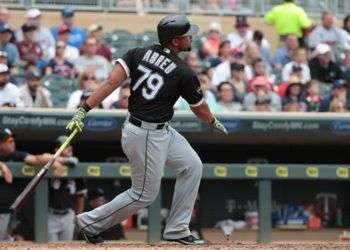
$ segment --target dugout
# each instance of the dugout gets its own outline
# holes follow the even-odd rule
[[[350,118],[345,114],[301,114],[271,113],[267,114],[253,113],[241,113],[219,116],[229,131],[229,136],[225,137],[212,133],[209,128],[196,120],[192,115],[185,113],[177,113],[171,124],[188,139],[205,163],[244,164],[248,162],[283,164],[311,164],[315,166],[326,164],[345,166],[350,162]],[[207,180],[203,179],[200,191],[200,208],[203,226],[212,228],[218,220],[229,218],[234,219],[243,219],[245,210],[257,207],[257,182],[253,180]],[[63,125],[71,118],[72,112],[65,110],[57,110],[48,112],[44,110],[14,111],[1,110],[0,115],[0,127],[10,127],[17,135],[17,145],[19,149],[24,149],[33,153],[38,153],[53,149],[53,139],[64,132]],[[113,160],[122,161],[124,157],[120,144],[120,129],[125,115],[125,111],[99,111],[92,112],[87,121],[86,128],[84,135],[79,137],[74,144],[76,154],[83,162],[101,162],[109,158]],[[304,205],[315,201],[317,194],[322,193],[332,193],[337,195],[337,206],[341,208],[342,222],[344,226],[350,225],[350,203],[347,198],[347,192],[349,185],[348,181],[325,180],[319,181],[315,178],[311,180],[277,180],[272,182],[272,196],[273,204],[292,203],[298,205]],[[128,187],[130,181],[124,180],[120,181],[118,189],[114,188],[118,182],[113,181],[89,180],[89,186],[104,186],[111,190],[110,197]],[[162,189],[163,207],[169,207],[171,200],[173,180],[164,180]],[[337,226],[334,221],[327,223],[327,226]]]

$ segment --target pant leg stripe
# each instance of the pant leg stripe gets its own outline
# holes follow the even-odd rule
[[[120,208],[114,211],[108,215],[100,219],[85,226],[80,229],[83,230],[88,227],[94,224],[104,220],[108,218],[120,210],[140,200],[143,194],[145,188],[145,184],[146,178],[147,170],[148,150],[148,146],[149,130],[147,130],[146,141],[145,154],[145,162],[144,169],[145,167],[144,173],[143,184],[141,192],[138,198],[134,200]]]

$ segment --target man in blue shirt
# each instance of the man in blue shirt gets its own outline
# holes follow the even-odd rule
[[[68,27],[70,31],[68,42],[68,44],[79,49],[84,43],[86,38],[86,34],[84,30],[78,27],[74,27],[74,10],[70,7],[66,7],[66,8],[62,10],[61,15],[62,13],[62,23]],[[58,40],[58,28],[62,25],[59,25],[52,28],[51,31],[56,41]]]
[[[297,38],[295,34],[288,34],[285,39],[284,45],[282,47],[278,48],[273,59],[273,63],[275,68],[278,69],[282,69],[284,65],[290,62],[291,60],[291,52],[299,47],[298,39]]]
[[[0,51],[2,51],[6,52],[7,56],[8,63],[10,67],[17,66],[19,63],[19,53],[17,48],[15,44],[9,42],[11,38],[12,31],[9,27],[8,24],[1,23],[0,26]]]

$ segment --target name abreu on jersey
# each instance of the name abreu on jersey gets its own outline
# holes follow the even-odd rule
[[[150,49],[149,48],[143,57],[142,61],[148,62],[149,63],[155,66],[161,70],[166,74],[168,74],[172,72],[173,70],[177,68],[177,66],[172,60],[165,56],[160,54],[157,52]]]

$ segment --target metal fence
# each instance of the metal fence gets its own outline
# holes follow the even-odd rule
[[[67,6],[71,6],[78,10],[114,11],[135,12],[142,14],[149,13],[179,13],[202,14],[225,15],[235,15],[239,13],[249,15],[263,15],[274,6],[281,3],[284,0],[0,0],[0,4],[6,6],[14,8],[25,8],[36,7],[46,9],[61,9]],[[350,13],[350,0],[294,0],[301,6],[311,15],[320,15],[324,10],[329,10],[339,16],[343,16]]]

